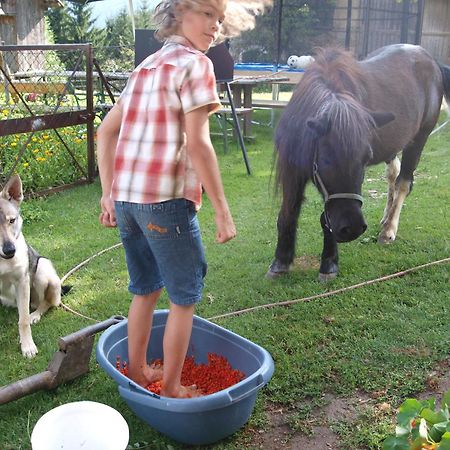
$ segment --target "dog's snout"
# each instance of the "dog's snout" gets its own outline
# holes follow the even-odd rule
[[[5,242],[3,245],[2,249],[3,257],[7,259],[14,257],[16,250],[16,248],[12,242]]]

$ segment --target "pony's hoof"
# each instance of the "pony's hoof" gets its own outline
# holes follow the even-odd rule
[[[380,233],[380,235],[378,237],[378,243],[382,245],[385,245],[390,244],[394,242],[396,237],[394,234],[386,233]]]
[[[270,279],[276,279],[288,273],[290,268],[290,265],[283,264],[275,260],[270,266],[265,276],[265,278]]]
[[[266,274],[265,277],[266,279],[273,280],[279,278],[288,273],[287,271],[279,272],[271,271],[273,270],[269,269]]]
[[[333,272],[331,273],[319,273],[319,277],[318,278],[320,282],[325,283],[334,280],[337,276],[338,272]]]

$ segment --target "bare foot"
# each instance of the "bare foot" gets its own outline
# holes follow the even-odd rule
[[[175,398],[192,398],[199,397],[203,395],[201,391],[201,390],[198,389],[196,385],[186,386],[181,386],[181,384],[179,388],[175,390],[170,392],[163,389],[161,391],[161,395],[163,396]]]
[[[144,369],[143,373],[148,385],[149,384],[156,381],[162,380],[163,376],[163,366],[159,363],[154,362],[153,364],[147,365]]]
[[[163,378],[163,368],[161,364],[157,363],[152,363],[151,365],[147,365],[142,368],[140,368],[139,372],[135,373],[132,369],[132,367],[129,367],[128,377],[134,381],[141,386],[145,388],[150,384]]]

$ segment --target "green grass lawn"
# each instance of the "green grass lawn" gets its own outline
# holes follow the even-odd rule
[[[259,393],[255,410],[246,426],[236,434],[213,447],[219,449],[256,448],[260,436],[270,432],[269,409],[281,407],[292,434],[310,431],[314,408],[324,405],[327,394],[344,399],[360,392],[370,396],[377,392],[376,402],[388,403],[391,407],[382,413],[373,405],[357,416],[352,423],[337,421],[331,424],[339,436],[342,449],[379,449],[386,435],[392,432],[395,409],[405,397],[424,390],[427,377],[439,363],[449,358],[450,333],[449,266],[444,263],[408,275],[311,302],[299,302],[288,307],[267,308],[215,322],[265,347],[275,359],[275,372],[271,382]],[[369,168],[363,188],[365,216],[369,227],[365,234],[352,243],[340,245],[340,275],[330,284],[319,284],[317,263],[323,245],[319,219],[323,201],[310,185],[299,223],[296,265],[289,275],[274,282],[263,277],[273,257],[276,244],[276,222],[279,200],[273,193],[272,158],[272,127],[254,126],[255,140],[247,145],[253,175],[247,177],[240,149],[233,143],[225,156],[219,139],[215,142],[225,188],[238,230],[237,238],[225,245],[215,244],[213,212],[207,198],[199,214],[209,267],[203,299],[196,313],[205,318],[259,305],[302,298],[348,286],[447,257],[450,253],[449,225],[450,175],[448,153],[450,126],[430,138],[417,171],[414,188],[403,208],[397,240],[390,246],[380,246],[376,241],[385,201],[384,166]],[[61,277],[84,259],[120,241],[116,230],[102,228],[98,222],[100,188],[97,182],[39,200],[29,200],[23,205],[24,233],[30,244],[52,260]],[[0,449],[30,449],[30,433],[36,421],[48,410],[70,401],[91,400],[108,404],[121,412],[130,426],[130,445],[152,449],[177,449],[179,445],[155,431],[136,418],[119,396],[116,385],[97,364],[92,354],[89,374],[49,392],[39,392],[0,407]],[[130,298],[127,288],[127,274],[122,248],[117,248],[96,258],[67,279],[73,290],[63,300],[71,309],[101,321],[115,314],[127,314]],[[32,361],[22,358],[19,347],[16,310],[0,308],[2,363],[0,386],[44,370],[57,348],[57,339],[93,323],[61,309],[49,311],[33,329],[33,336],[40,353]],[[258,120],[267,123],[267,113],[260,112]],[[159,308],[167,308],[167,296],[162,297]]]

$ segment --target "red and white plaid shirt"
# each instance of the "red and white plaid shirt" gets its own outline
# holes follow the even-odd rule
[[[178,198],[185,198],[195,203],[198,209],[201,204],[201,187],[186,150],[186,138],[184,126],[184,115],[197,108],[207,105],[211,114],[221,106],[216,87],[216,81],[211,60],[201,52],[193,48],[186,39],[180,36],[174,36],[167,40],[162,49],[145,59],[133,72],[119,100],[122,108],[122,121],[116,150],[112,196],[114,200],[136,203],[155,203]]]

